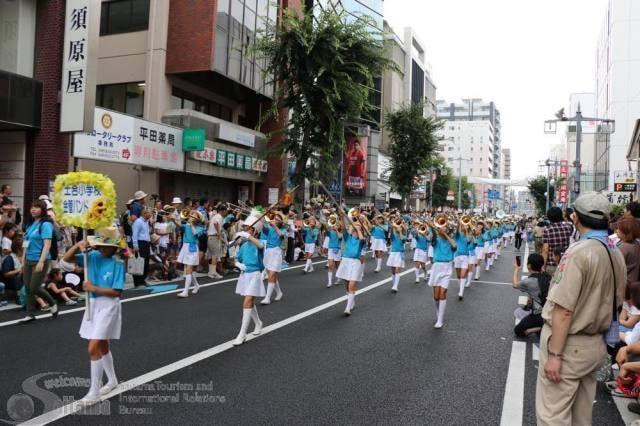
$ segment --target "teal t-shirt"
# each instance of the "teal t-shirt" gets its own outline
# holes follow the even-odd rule
[[[36,221],[29,226],[25,234],[24,238],[28,243],[25,256],[27,261],[39,261],[44,245],[44,240],[51,240],[53,237],[53,226],[51,222],[47,221],[42,222],[40,221]],[[46,260],[51,260],[51,257],[49,253]]]
[[[87,254],[89,275],[88,280],[97,287],[111,289],[121,291],[124,289],[125,277],[125,262],[117,256],[105,257],[98,251],[91,251]],[[75,256],[79,265],[84,267],[84,257],[81,253]],[[104,297],[92,292],[90,297]]]

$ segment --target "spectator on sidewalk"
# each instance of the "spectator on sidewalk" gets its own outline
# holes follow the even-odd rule
[[[525,308],[518,307],[513,314],[520,320],[514,329],[516,336],[521,337],[525,337],[530,334],[539,332],[543,325],[543,321],[541,313],[547,297],[551,276],[541,270],[544,264],[544,260],[542,256],[536,253],[532,253],[528,256],[527,263],[527,267],[530,272],[529,276],[521,281],[521,266],[515,265],[513,276],[513,287],[525,293],[529,296],[529,302]]]
[[[640,241],[637,240],[640,238],[640,224],[635,218],[624,218],[615,223],[615,233],[619,239],[617,244],[624,257],[627,270],[627,278],[629,283],[640,281]]]
[[[557,207],[551,207],[547,212],[547,216],[551,224],[544,229],[542,237],[542,255],[545,260],[545,269],[551,276],[556,271],[557,265],[553,258],[553,254],[556,248],[559,248],[562,253],[566,251],[571,242],[571,237],[573,233],[573,225],[563,221],[563,213],[561,209]]]
[[[8,255],[12,252],[12,248],[13,240],[15,236],[17,229],[17,225],[10,223],[6,223],[3,229],[2,243],[1,248],[2,246],[2,258]]]
[[[572,219],[580,234],[580,240],[571,246],[564,254],[552,281],[547,300],[542,312],[544,322],[540,342],[540,359],[536,390],[536,412],[538,425],[588,425],[592,423],[592,413],[596,387],[595,373],[601,368],[606,355],[606,345],[602,336],[612,325],[613,309],[622,305],[626,280],[626,269],[623,256],[618,249],[609,242],[607,233],[610,205],[605,196],[594,192],[586,192],[575,201]]]
[[[151,242],[149,226],[149,220],[151,216],[151,212],[148,209],[144,209],[140,212],[142,216],[137,218],[133,224],[132,229],[132,240],[134,253],[144,259],[144,270],[143,275],[134,275],[133,278],[135,286],[142,286],[146,285],[146,276],[148,275],[149,265],[149,260],[151,253]]]
[[[628,203],[625,207],[623,213],[623,218],[631,218],[640,219],[640,204],[636,201],[635,201]]]
[[[81,295],[65,284],[64,275],[61,269],[54,268],[49,272],[47,280],[45,283],[45,287],[51,296],[59,302],[63,302],[67,306],[72,306],[77,304],[77,300],[81,300]]]
[[[208,235],[207,253],[210,258],[210,262],[208,274],[209,278],[219,279],[223,277],[218,272],[218,262],[223,256],[223,232],[224,218],[227,214],[228,209],[226,204],[221,204],[216,207],[216,209],[209,213],[209,222],[207,235]]]
[[[146,199],[149,195],[144,192],[145,191],[139,190],[134,193],[134,200],[129,207],[129,219],[130,223],[135,222],[139,218],[140,218],[145,207]]]

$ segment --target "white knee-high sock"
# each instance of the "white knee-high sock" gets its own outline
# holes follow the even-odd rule
[[[333,273],[334,272],[330,270],[327,272],[328,280],[328,284],[331,285],[332,285]]]
[[[395,289],[397,290],[398,288],[400,276],[399,274],[395,274],[394,272],[393,277],[393,289]]]
[[[417,267],[416,267],[415,271],[416,281],[420,281],[419,280],[421,276],[420,273],[421,269]]]
[[[312,261],[311,259],[307,259],[305,267],[305,270],[309,271],[312,266]]]
[[[475,269],[475,279],[479,279],[480,275],[481,266],[479,263]]]
[[[192,274],[190,274],[185,277],[185,286],[183,292],[183,293],[187,293],[191,285],[192,278]]]
[[[270,301],[271,299],[271,297],[276,287],[276,284],[271,282],[269,282],[267,288],[267,293],[265,299],[266,301]]]
[[[467,279],[466,286],[469,286],[471,283],[473,275],[470,271],[467,276]],[[477,267],[476,268],[477,270]]]
[[[253,313],[253,309],[251,308],[244,308],[243,310],[243,314],[240,333],[239,332],[239,336],[245,336],[248,328],[252,319]]]
[[[447,301],[445,300],[440,300],[440,302],[438,312],[438,323],[442,324],[444,319],[445,309],[446,311],[446,305]]]
[[[199,284],[195,275],[196,274],[192,272],[191,277],[192,275],[192,283],[193,283],[195,288],[199,288]]]
[[[91,378],[89,391],[86,397],[91,398],[98,398],[100,395],[100,389],[102,385],[103,366],[102,359],[97,360],[91,360],[90,366],[91,374]]]
[[[377,258],[377,264],[376,269],[379,270],[381,269],[382,262],[382,258]]]
[[[464,278],[460,278],[459,281],[459,295],[463,295],[465,283],[466,283],[466,277]]]
[[[347,309],[350,310],[352,309],[355,304],[355,293],[348,293],[347,305]]]
[[[107,385],[113,385],[118,383],[118,381],[115,373],[113,357],[111,352],[107,352],[109,353],[102,355],[102,360],[104,371],[108,379]]]
[[[440,304],[440,301],[438,300],[434,300],[434,303],[436,311],[436,316],[438,317],[439,308]]]

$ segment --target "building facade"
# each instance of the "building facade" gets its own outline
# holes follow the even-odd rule
[[[615,133],[611,134],[604,133],[597,136],[596,151],[598,173],[607,173],[606,188],[613,190],[613,173],[627,170],[628,166],[626,156],[628,146],[636,121],[640,115],[640,97],[636,95],[640,92],[640,50],[637,46],[640,35],[640,4],[634,0],[609,0],[596,52],[596,66],[595,111],[597,117],[615,119]]]

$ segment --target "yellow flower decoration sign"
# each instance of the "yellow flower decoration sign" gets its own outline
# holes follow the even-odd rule
[[[116,216],[116,196],[115,185],[108,177],[103,174],[85,171],[80,171],[57,176],[54,185],[53,208],[62,225],[71,226],[87,229],[93,229],[111,226],[113,220]]]

